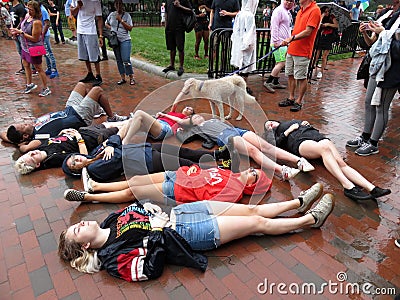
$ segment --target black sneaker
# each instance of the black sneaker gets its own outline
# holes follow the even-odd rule
[[[253,95],[253,91],[248,87],[246,87],[246,91],[248,94],[252,96]]]
[[[302,105],[296,102],[295,102],[293,106],[293,107],[290,108],[290,111],[293,112],[297,112],[301,110],[302,106]]]
[[[284,107],[293,106],[295,102],[296,101],[287,98],[287,99],[284,100],[278,103],[279,107]]]
[[[383,196],[388,195],[392,192],[391,191],[390,189],[383,189],[377,186],[375,186],[373,190],[370,193],[370,194],[373,198],[377,198]]]
[[[181,76],[184,72],[184,71],[183,67],[180,67],[177,73],[178,76]]]
[[[88,83],[94,82],[96,81],[96,77],[94,76],[92,72],[90,72],[86,75],[87,76],[79,81],[79,82]]]
[[[170,71],[174,71],[176,69],[172,66],[169,66],[165,68],[165,70],[164,68],[162,72],[166,73]]]
[[[366,141],[360,136],[357,137],[351,140],[349,140],[346,142],[346,146],[354,148],[358,148],[362,146],[363,144],[367,142],[368,141]]]
[[[396,239],[395,241],[395,245],[400,248],[400,239]]]
[[[103,83],[102,81],[102,77],[99,75],[98,74],[95,78],[95,81],[93,81],[93,86],[99,86]]]
[[[87,193],[86,192],[82,192],[72,189],[67,189],[64,193],[64,198],[69,201],[75,201],[80,202],[84,201],[84,197]]]
[[[353,200],[367,200],[371,199],[371,195],[365,192],[360,188],[356,186],[351,189],[344,189],[344,195],[348,197]]]
[[[237,150],[235,149],[231,151],[231,171],[234,173],[238,173],[240,172],[239,168],[240,164],[240,156]]]

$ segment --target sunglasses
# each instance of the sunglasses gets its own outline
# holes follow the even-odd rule
[[[258,172],[252,167],[250,167],[249,170],[251,174],[255,177],[255,181],[252,183],[255,184],[258,180]]]

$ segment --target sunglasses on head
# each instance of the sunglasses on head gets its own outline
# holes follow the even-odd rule
[[[252,167],[250,167],[250,169],[249,169],[251,174],[255,177],[255,181],[252,183],[255,184],[258,180],[258,174],[256,170]]]

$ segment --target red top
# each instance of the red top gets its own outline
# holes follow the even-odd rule
[[[293,29],[292,35],[296,35],[305,30],[308,25],[314,28],[313,32],[308,37],[298,40],[293,41],[289,44],[287,53],[293,56],[298,56],[311,58],[315,39],[317,34],[321,19],[321,13],[319,8],[313,0],[305,9],[301,8],[298,13],[296,19],[295,25]]]
[[[247,186],[239,180],[240,173],[233,173],[229,170],[216,168],[202,169],[196,165],[192,165],[197,168],[196,172],[189,175],[186,173],[190,167],[186,166],[179,168],[176,172],[177,177],[174,186],[174,192],[176,203],[184,203],[202,200],[210,200],[226,202],[238,202],[243,197],[243,193],[250,194],[254,192],[260,194],[268,191],[272,182],[267,177],[264,172],[262,172],[258,183],[250,186]]]
[[[167,117],[159,117],[156,119],[163,121],[164,121],[170,125],[174,133],[175,135],[176,133],[176,131],[179,126],[175,125],[177,124],[177,122]],[[169,115],[177,117],[181,119],[184,119],[188,117],[184,114],[179,112],[168,112],[167,115]]]

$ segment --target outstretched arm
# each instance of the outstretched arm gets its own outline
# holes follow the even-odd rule
[[[1,132],[0,135],[1,140],[6,141],[4,142],[12,143],[7,137],[7,133],[5,132]]]

